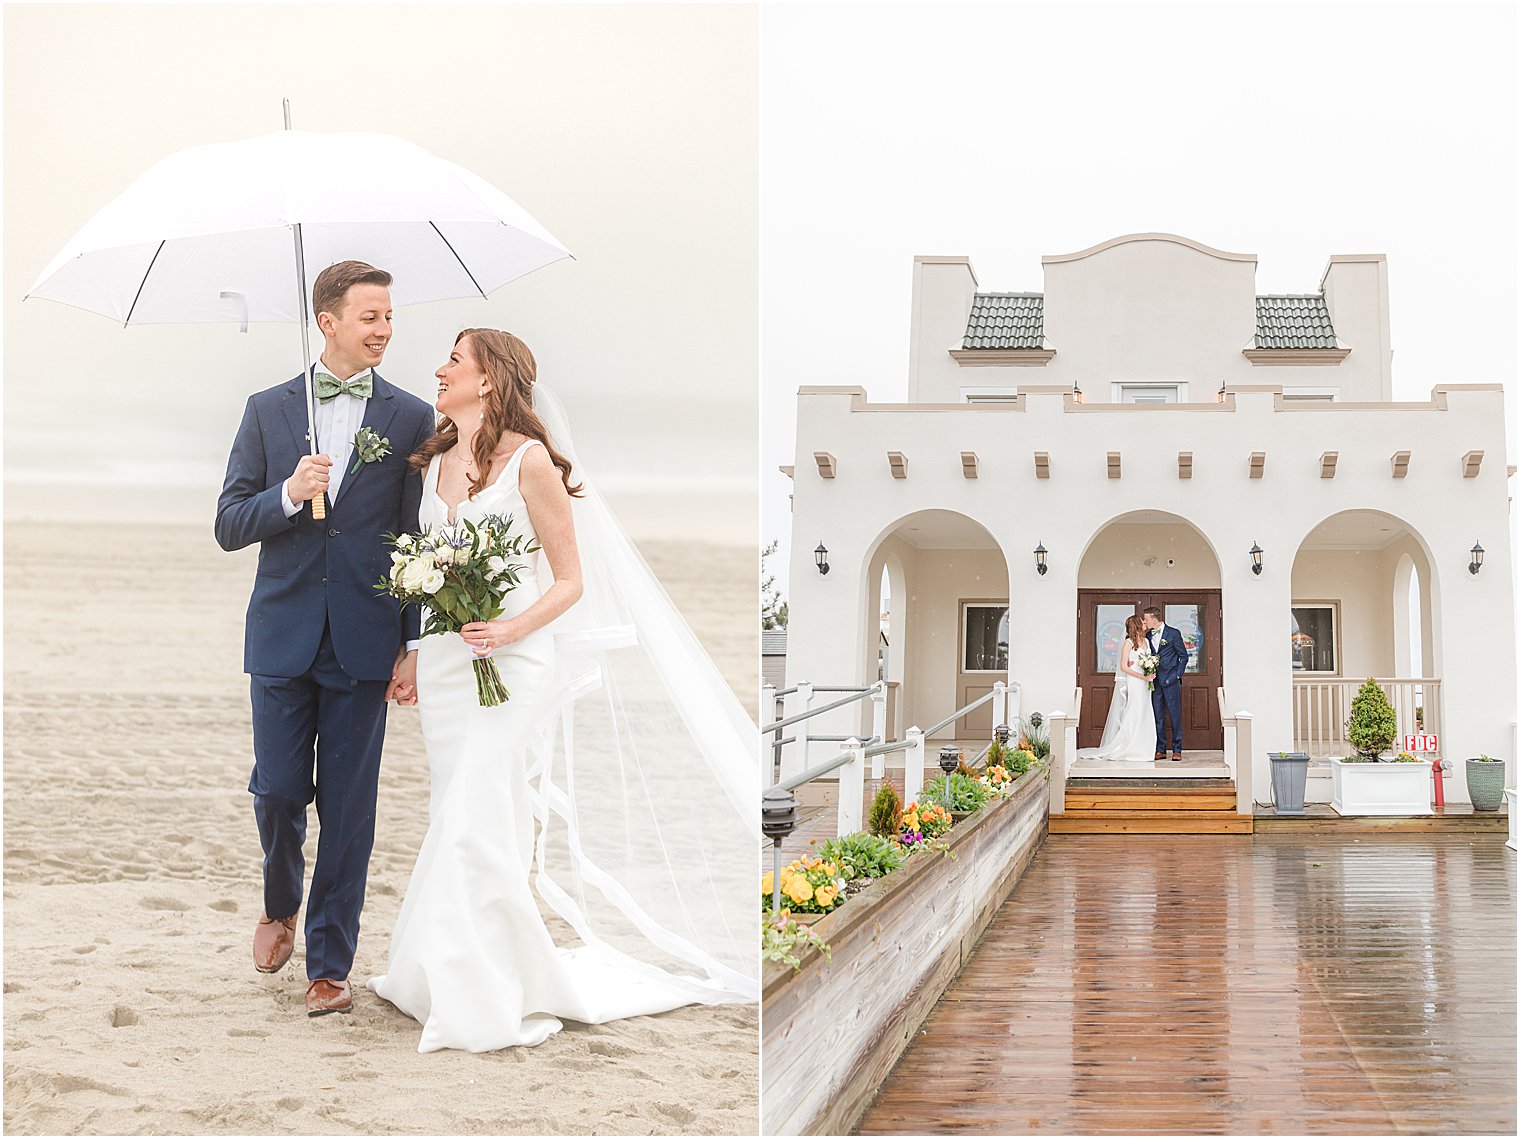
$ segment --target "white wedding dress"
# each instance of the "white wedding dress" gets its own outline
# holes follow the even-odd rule
[[[754,1000],[754,981],[735,957],[727,966],[697,944],[701,919],[689,938],[671,929],[683,915],[653,913],[662,891],[658,883],[639,891],[637,879],[663,856],[652,840],[642,849],[630,832],[651,825],[638,815],[638,787],[593,786],[593,795],[577,799],[571,746],[576,702],[602,686],[589,650],[556,652],[569,613],[493,654],[511,698],[496,708],[479,707],[470,648],[454,633],[424,637],[418,653],[418,706],[431,775],[429,824],[390,943],[387,972],[368,981],[369,988],[423,1025],[419,1051],[453,1048],[477,1052],[541,1043],[569,1020],[598,1023],[696,1004]],[[540,442],[530,439],[513,454],[493,483],[458,505],[452,521],[436,491],[437,459],[426,472],[419,521],[424,528],[511,515],[513,531],[534,540],[534,530],[517,481],[524,454]],[[506,594],[504,617],[523,613],[552,581],[542,554],[525,555],[519,587]],[[729,835],[752,863],[752,842],[736,823]],[[602,723],[597,751],[618,746],[618,733]],[[716,817],[708,844],[719,847],[726,838]],[[590,636],[599,652],[611,642],[604,630]],[[608,819],[580,819],[582,812],[601,806]],[[627,768],[639,757],[623,755],[620,775],[632,784]],[[587,700],[592,731],[604,715]],[[617,705],[605,715],[634,715]],[[624,836],[617,815],[631,828]]]
[[[1082,749],[1077,752],[1078,759],[1130,762],[1154,762],[1156,726],[1152,699],[1148,680],[1125,672],[1125,667],[1135,667],[1132,662],[1135,651],[1133,644],[1126,638],[1121,645],[1120,667],[1116,670],[1114,691],[1102,739],[1097,749]]]

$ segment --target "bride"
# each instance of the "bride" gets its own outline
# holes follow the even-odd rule
[[[410,461],[425,477],[419,523],[434,528],[500,515],[542,553],[529,555],[499,618],[422,639],[415,696],[431,774],[429,825],[392,935],[386,972],[367,982],[374,992],[422,1024],[419,1052],[451,1047],[476,1052],[544,1042],[566,1019],[591,1024],[697,1004],[748,1002],[758,997],[749,916],[757,770],[753,725],[576,462],[562,410],[536,380],[536,363],[524,342],[501,330],[466,329],[437,373],[438,430]],[[479,707],[471,661],[493,656],[511,697],[498,707]]]
[[[1132,615],[1127,619],[1115,677],[1115,686],[1102,739],[1097,749],[1082,749],[1077,752],[1078,758],[1089,759],[1146,762],[1153,761],[1156,736],[1155,718],[1148,679],[1135,662],[1145,643],[1145,631],[1141,617]]]

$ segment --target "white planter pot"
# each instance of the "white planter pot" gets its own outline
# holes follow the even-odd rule
[[[1504,795],[1507,805],[1509,836],[1506,845],[1512,849],[1520,850],[1517,846],[1517,788],[1505,788]]]
[[[1342,815],[1415,815],[1431,813],[1432,762],[1428,761],[1413,763],[1350,763],[1338,758],[1332,760],[1332,808]]]

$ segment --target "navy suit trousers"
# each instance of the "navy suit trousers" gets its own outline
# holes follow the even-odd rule
[[[296,678],[251,674],[254,765],[249,784],[263,850],[265,912],[270,918],[284,919],[300,911],[308,804],[315,799],[320,831],[305,924],[307,977],[345,979],[352,967],[374,834],[377,791],[386,713],[386,681],[361,681],[346,674],[337,662],[330,630],[325,628],[311,668]]]
[[[1170,718],[1172,738],[1173,742],[1169,751],[1180,753],[1183,749],[1182,739],[1181,696],[1182,685],[1180,680],[1163,686],[1158,684],[1152,693],[1152,697],[1156,728],[1156,752],[1164,752],[1168,750],[1165,743],[1164,713]]]

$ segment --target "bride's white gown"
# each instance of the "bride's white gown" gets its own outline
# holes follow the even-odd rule
[[[540,1043],[562,1027],[560,1017],[589,1024],[660,1012],[702,1000],[692,984],[647,968],[602,945],[559,948],[542,919],[530,884],[535,842],[527,759],[529,734],[544,730],[535,697],[551,683],[554,665],[554,622],[493,653],[511,697],[495,708],[480,708],[472,666],[474,655],[456,633],[424,637],[418,653],[418,707],[431,775],[429,824],[391,940],[387,972],[370,980],[367,987],[424,1025],[418,1051],[454,1048],[476,1052]],[[518,470],[532,439],[514,453],[495,482],[459,505],[452,521],[436,491],[437,459],[426,472],[419,523],[437,527],[490,514],[513,516],[513,530],[534,541],[535,533],[518,486]],[[506,594],[504,617],[522,613],[544,593],[536,555],[528,555],[518,588]]]
[[[1134,667],[1132,661],[1135,649],[1126,638],[1121,647],[1121,664],[1115,675],[1115,687],[1103,736],[1098,749],[1082,749],[1077,752],[1077,758],[1133,762],[1154,762],[1156,727],[1152,698],[1148,680],[1124,672],[1124,667]]]

